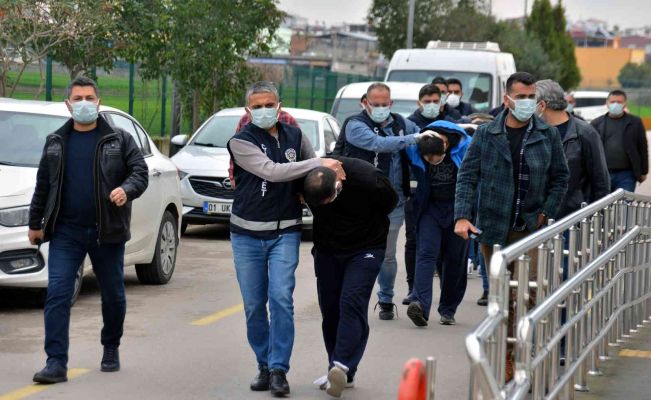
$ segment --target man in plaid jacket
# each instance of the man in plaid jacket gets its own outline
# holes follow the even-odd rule
[[[505,110],[492,122],[482,125],[477,130],[459,171],[457,180],[455,204],[455,233],[467,240],[470,233],[481,233],[480,240],[482,253],[486,262],[490,262],[493,245],[498,244],[504,246],[519,241],[545,224],[548,218],[555,218],[567,190],[569,172],[560,136],[556,128],[549,126],[533,114],[537,111],[535,79],[530,73],[519,72],[508,77],[504,99]],[[508,335],[513,338],[515,292],[511,292]],[[508,345],[506,365],[507,381],[512,377],[513,369],[512,345]],[[537,263],[536,250],[529,253],[531,260],[529,274],[531,280],[535,280],[537,275]],[[478,203],[477,228],[471,222],[474,216],[471,210]],[[535,290],[531,290],[529,302],[530,308],[535,305]],[[516,280],[513,269],[510,264],[509,270]]]

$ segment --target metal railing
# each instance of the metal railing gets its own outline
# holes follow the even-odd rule
[[[599,364],[609,359],[609,348],[618,346],[648,320],[651,310],[651,198],[619,190],[503,249],[497,246],[490,262],[490,279],[488,315],[466,339],[466,346],[471,365],[470,386],[470,399],[539,399],[574,398],[574,391],[588,391],[586,375],[600,375]],[[510,290],[516,290],[514,337],[507,337]],[[506,383],[505,363],[507,352],[507,343],[514,346],[514,379]],[[537,252],[537,276],[535,281],[529,281],[531,251]],[[535,293],[536,306],[527,311],[527,303],[531,293]],[[511,280],[508,265],[513,262],[518,280]],[[563,366],[561,362],[563,346],[565,353]]]

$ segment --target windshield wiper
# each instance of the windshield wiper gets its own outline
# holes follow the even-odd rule
[[[217,147],[214,144],[210,143],[195,142],[191,144],[198,146],[211,147]]]

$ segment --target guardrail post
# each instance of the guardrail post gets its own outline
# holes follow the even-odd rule
[[[568,279],[575,275],[577,271],[577,262],[578,232],[577,227],[573,225],[569,229],[568,252]],[[565,338],[565,358],[566,360],[565,365],[571,365],[576,357],[575,354],[577,347],[577,335],[578,331],[577,326],[571,326]],[[566,304],[565,308],[566,312],[566,321],[568,321],[575,315],[576,301],[576,294],[572,293],[565,300]],[[564,388],[564,399],[574,399],[574,376],[572,376]]]
[[[552,282],[555,274],[553,262],[551,267],[549,262],[550,248],[546,242],[537,247],[538,256],[537,259],[536,304],[541,304],[548,293],[552,291],[554,287]],[[549,338],[551,333],[555,331],[555,326],[558,312],[555,312],[549,317],[541,321],[536,328],[536,334],[535,338],[536,342],[535,349],[536,353],[540,352]],[[533,386],[532,391],[535,399],[542,399],[544,395],[545,383],[545,377],[550,375],[550,361],[546,357],[542,365],[539,365],[533,373]],[[558,252],[553,255],[553,261],[558,257]],[[553,355],[557,356],[557,346],[554,350]],[[562,246],[560,256],[562,257]]]
[[[600,333],[603,322],[603,297],[593,306],[589,313],[589,317],[591,320],[591,330],[588,336],[588,342]],[[601,213],[595,213],[592,218],[592,237],[589,261],[594,261],[601,253],[600,243],[601,221]],[[602,265],[595,273],[592,277],[589,283],[591,289],[589,299],[593,297],[600,291],[603,286],[603,280],[602,275],[605,269]],[[590,366],[588,374],[592,376],[599,376],[603,374],[598,367],[600,346],[595,346],[592,350],[591,356],[589,362]]]
[[[590,225],[586,217],[581,222],[581,246],[580,269],[584,268],[589,263],[588,247],[590,232]],[[589,390],[587,384],[587,360],[584,360],[579,366],[576,373],[576,382],[574,386],[575,390],[585,392]],[[587,341],[588,316],[587,315],[580,319],[577,325],[577,339],[578,341],[577,352],[586,347],[585,346]],[[584,283],[579,286],[576,293],[578,299],[577,310],[581,310],[586,300],[587,295],[586,284]]]
[[[427,384],[426,395],[426,400],[435,400],[435,391],[436,359],[433,357],[427,357],[426,362],[426,380]]]
[[[495,349],[488,356],[491,367],[494,369],[497,382],[500,387],[503,387],[505,382],[505,365],[507,341],[507,325],[509,308],[508,303],[510,275],[509,270],[500,265],[500,274],[495,278],[491,271],[495,268],[491,260],[485,260],[489,269],[489,277],[490,281],[489,288],[489,303],[494,302],[499,305],[499,310],[502,320],[497,329],[493,339],[495,342]],[[501,245],[493,245],[493,254],[497,254],[501,249]]]
[[[514,335],[517,341],[517,327],[518,323],[526,314],[530,298],[529,275],[529,269],[531,258],[526,253],[518,257],[514,272],[517,272],[517,288],[516,309],[514,321],[515,325],[513,328]],[[531,350],[529,343],[520,343],[516,342],[514,346],[516,363],[514,373],[520,370],[526,370],[528,366],[527,360],[530,356]],[[531,380],[531,371],[527,371]]]

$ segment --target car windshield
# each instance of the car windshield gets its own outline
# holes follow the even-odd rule
[[[352,115],[359,113],[362,109],[360,105],[359,99],[342,98],[338,100],[335,106],[334,116],[340,123],[343,123],[345,119]],[[391,109],[392,112],[400,114],[405,117],[406,117],[413,113],[417,107],[417,104],[416,100],[394,100]]]
[[[0,111],[0,164],[33,167],[38,167],[39,162],[41,157],[46,137],[58,129],[69,119],[65,117],[8,111]]]
[[[581,97],[579,98],[575,97],[576,103],[575,107],[584,107],[601,106],[605,106],[606,102],[606,98],[604,97]]]
[[[213,118],[199,130],[190,144],[198,146],[215,147],[225,148],[229,140],[234,134],[241,116],[228,116],[218,115]],[[316,150],[319,146],[318,133],[318,126],[317,122],[313,120],[297,119],[298,124],[303,132],[308,138]]]
[[[446,79],[453,78],[459,79],[462,83],[463,92],[464,94],[462,98],[463,102],[469,102],[478,111],[488,111],[491,106],[492,91],[491,78],[491,74],[468,72],[448,71],[402,70],[397,70],[390,73],[387,81],[431,83],[434,78],[438,77],[442,77]]]

